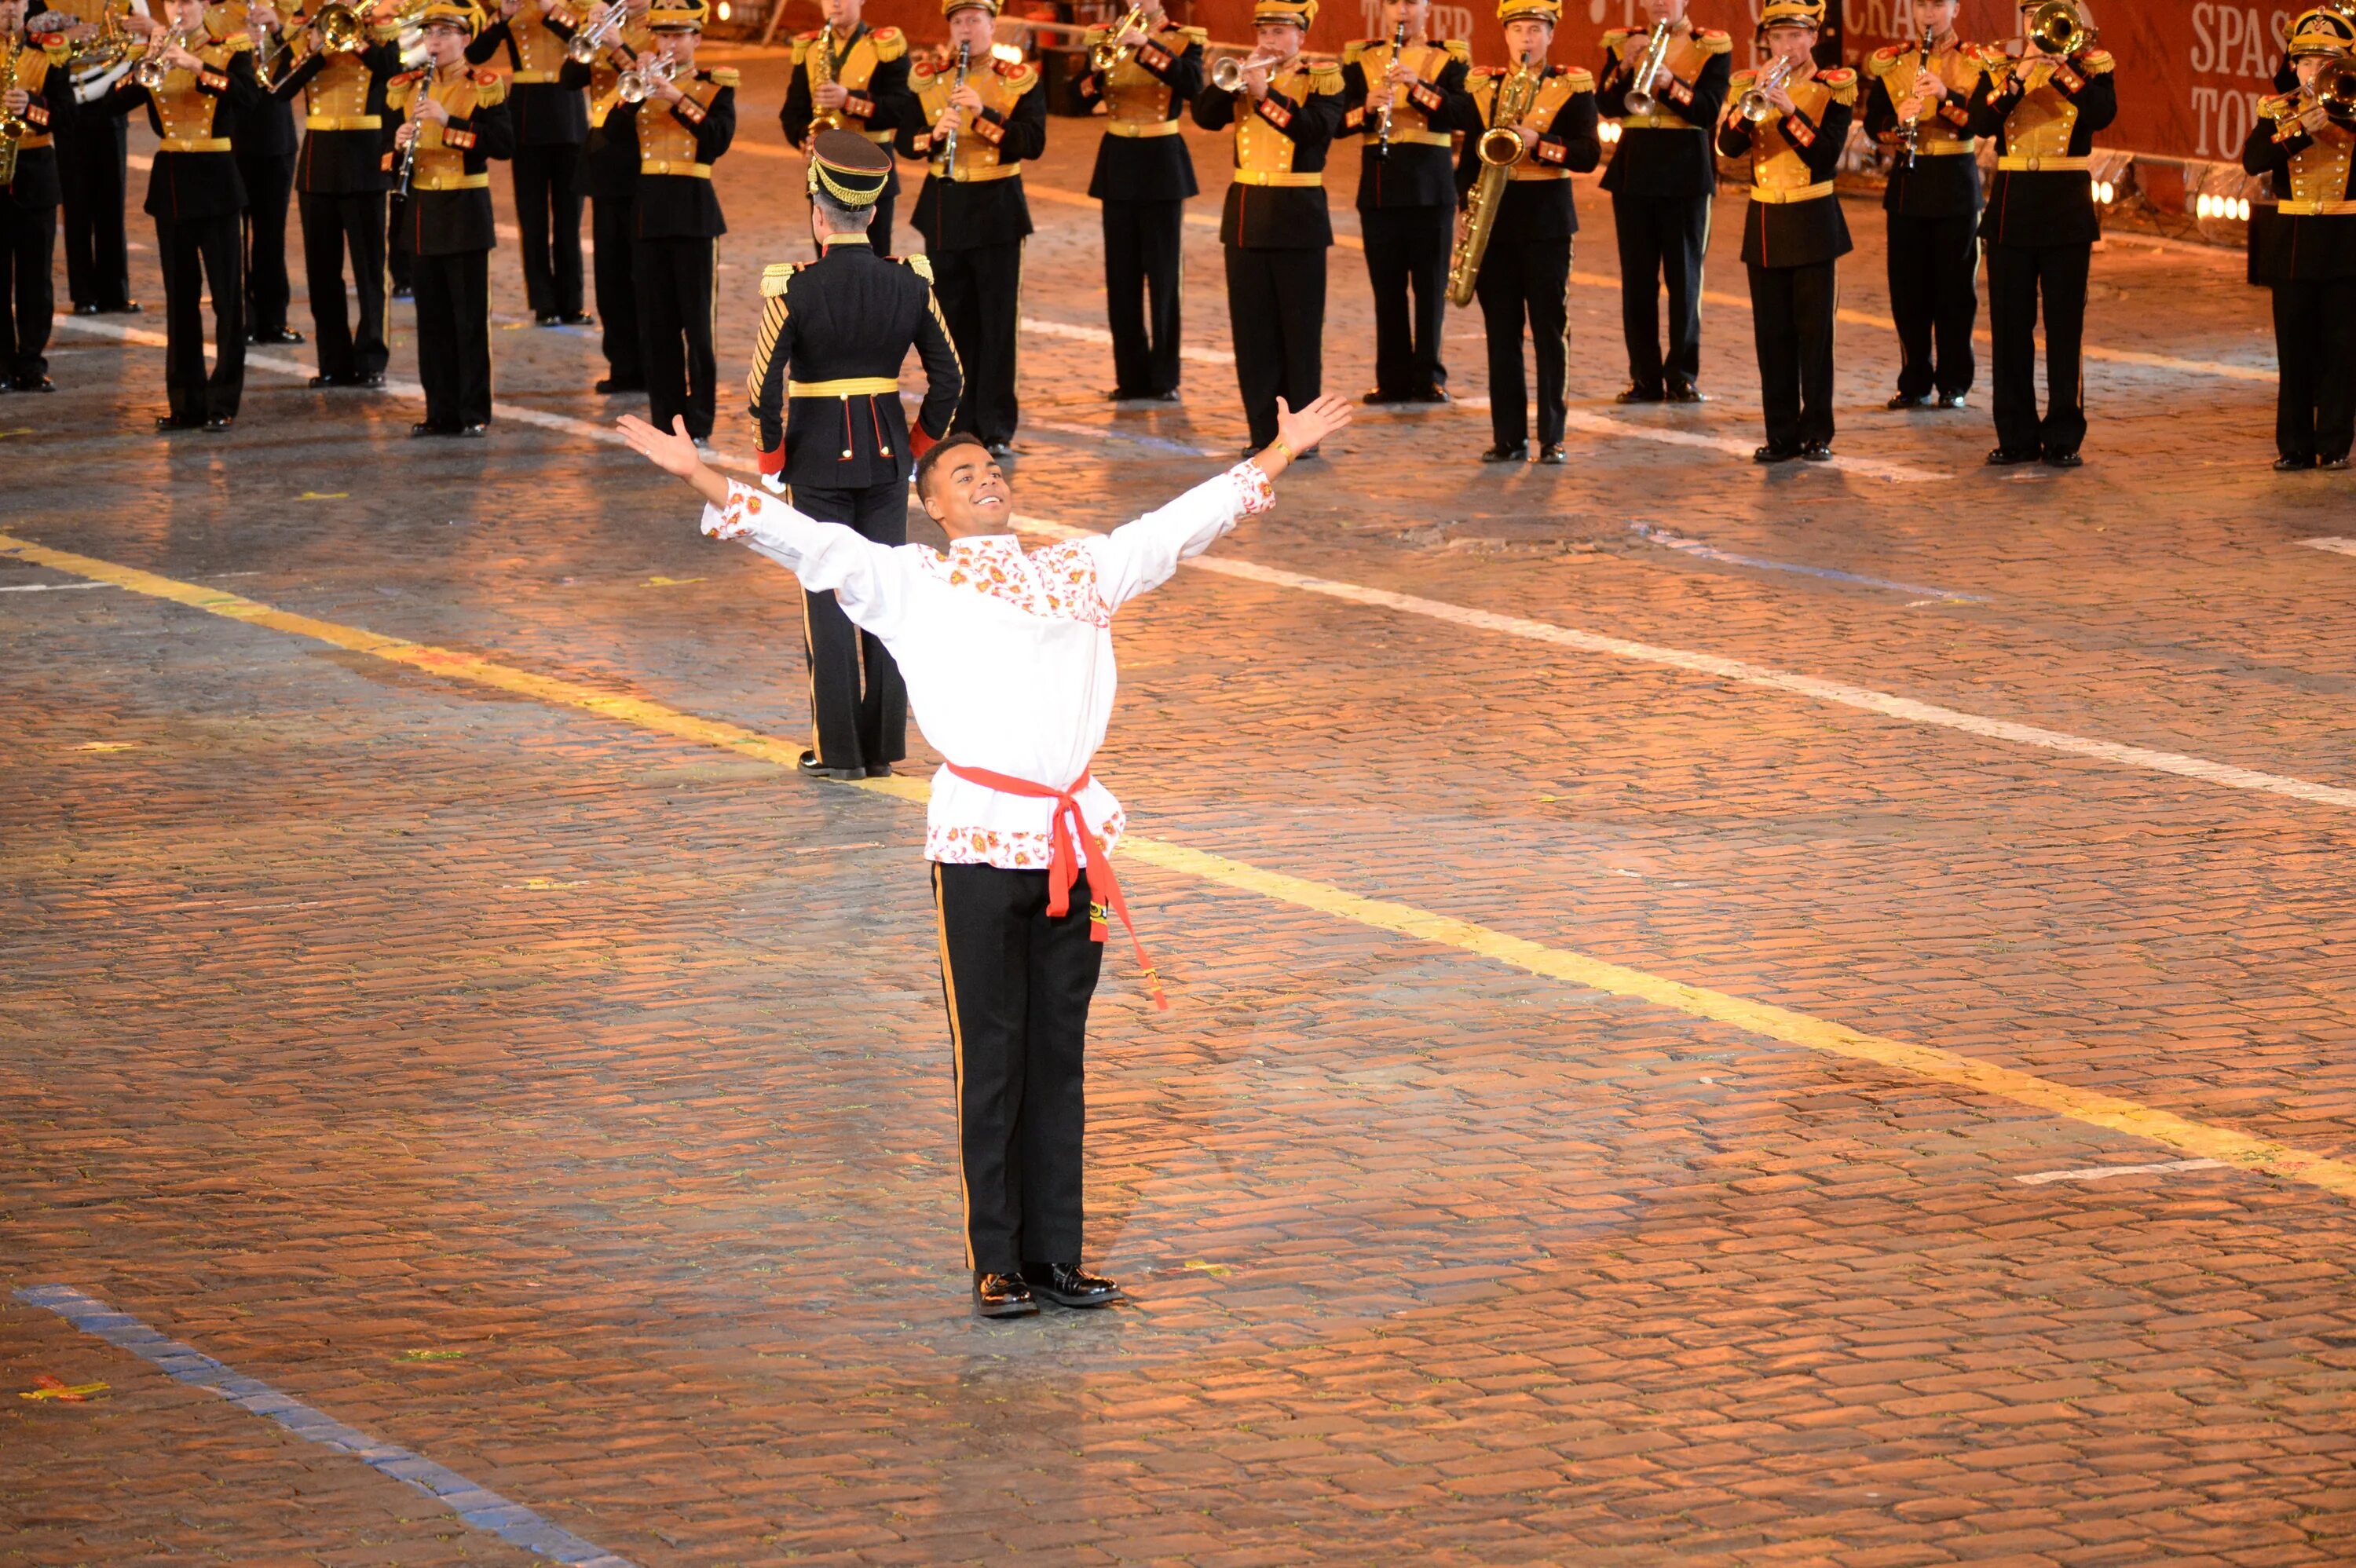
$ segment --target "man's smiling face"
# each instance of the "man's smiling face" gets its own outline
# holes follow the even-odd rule
[[[1012,492],[998,461],[981,444],[962,441],[928,466],[922,499],[927,514],[939,523],[951,539],[978,535],[1012,533]]]

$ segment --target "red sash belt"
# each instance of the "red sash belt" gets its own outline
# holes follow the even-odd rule
[[[948,763],[947,770],[957,777],[1010,795],[1055,802],[1051,823],[1053,846],[1049,879],[1048,916],[1056,917],[1069,913],[1069,891],[1077,883],[1078,868],[1074,843],[1075,829],[1087,850],[1091,892],[1101,891],[1103,904],[1110,907],[1123,925],[1158,1009],[1167,1010],[1169,1006],[1159,979],[1140,942],[1108,854],[1080,809],[1074,793],[1089,784],[1090,774],[1086,771],[1069,788],[1059,790],[993,772]],[[1108,939],[1106,926],[1092,915],[1091,937],[1100,943]]]

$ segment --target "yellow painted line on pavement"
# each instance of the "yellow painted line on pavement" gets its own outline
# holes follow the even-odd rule
[[[1125,852],[1145,864],[1387,933],[1450,947],[1554,980],[1624,997],[1790,1044],[2159,1143],[2185,1153],[2356,1199],[2356,1165],[2101,1092],[2079,1088],[1940,1049],[1874,1035],[1797,1011],[1687,984],[1401,902],[1368,897],[1175,843],[1130,834],[1122,840]],[[241,622],[316,640],[420,670],[567,707],[793,769],[803,747],[719,720],[465,654],[290,613],[226,592],[0,535],[0,553]],[[851,786],[916,805],[929,798],[926,784],[893,775]]]

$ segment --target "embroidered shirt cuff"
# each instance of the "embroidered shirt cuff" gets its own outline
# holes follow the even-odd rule
[[[806,524],[809,521],[787,504],[766,496],[740,481],[731,480],[725,507],[704,506],[699,526],[704,535],[723,541],[761,535],[778,544],[792,543],[806,549],[808,544],[790,539],[790,526],[797,521]]]
[[[1258,516],[1271,509],[1276,500],[1272,482],[1254,461],[1247,460],[1229,469],[1228,474],[1235,485],[1239,514],[1243,516]]]

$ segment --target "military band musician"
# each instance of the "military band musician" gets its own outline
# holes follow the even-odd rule
[[[1979,50],[1960,41],[1954,29],[1960,0],[1912,0],[1919,41],[1880,48],[1867,59],[1866,131],[1892,158],[1883,199],[1887,229],[1887,277],[1902,361],[1889,408],[1963,408],[1975,379],[1981,178],[1970,126],[1972,101],[1981,91],[1986,68]]]
[[[587,132],[575,173],[576,189],[590,203],[593,254],[590,261],[605,375],[594,382],[599,395],[638,393],[647,389],[634,260],[639,158],[634,123],[613,131],[609,123],[619,98],[623,73],[656,49],[655,39],[644,23],[652,0],[614,0],[612,5],[593,5],[569,44],[559,84],[586,93]]]
[[[0,184],[0,391],[53,392],[46,357],[54,307],[52,272],[60,189],[54,131],[74,110],[70,78],[55,64],[41,37],[27,31],[27,0],[0,0],[0,112],[14,133],[14,155]]]
[[[916,112],[908,84],[911,68],[907,37],[898,27],[873,27],[862,19],[864,0],[820,0],[826,23],[819,28],[798,35],[792,43],[792,72],[778,121],[789,144],[807,152],[814,130],[847,130],[890,152],[900,126]],[[876,204],[867,234],[878,255],[892,255],[893,220],[900,182],[894,166]]]

